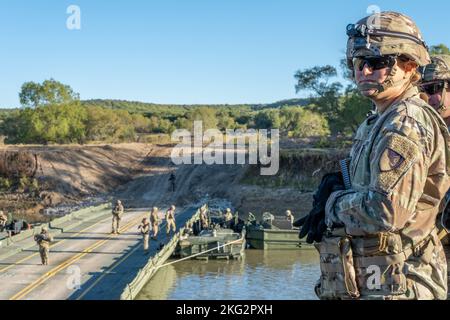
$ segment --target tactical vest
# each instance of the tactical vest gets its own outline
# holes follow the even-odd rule
[[[122,216],[123,212],[123,206],[119,205],[121,206],[118,206],[116,205],[113,210],[113,215],[114,215],[120,218]]]
[[[343,229],[334,230],[325,235],[321,243],[314,244],[320,253],[321,277],[315,289],[318,296],[322,299],[354,299],[358,298],[393,299],[397,297],[403,299],[414,298],[413,293],[408,290],[408,281],[404,272],[405,262],[410,259],[418,259],[427,265],[433,257],[436,245],[440,242],[435,228],[418,243],[413,244],[399,232],[383,232],[373,236],[356,237],[347,235]],[[365,191],[370,180],[370,155],[376,138],[392,111],[379,116],[375,115],[368,118],[359,129],[355,137],[355,142],[351,152],[352,159],[350,169],[350,174],[353,179],[351,188],[356,191]],[[443,120],[432,107],[415,99],[408,99],[408,102],[418,105],[432,118],[436,119],[447,145],[446,152],[447,173],[450,173],[450,136],[447,128]]]
[[[39,246],[48,248],[50,245],[51,241],[53,241],[53,237],[49,235],[45,234],[40,234],[38,235],[37,236],[37,242]]]
[[[159,223],[159,218],[157,213],[151,213],[150,216],[150,220],[152,224],[156,224]]]

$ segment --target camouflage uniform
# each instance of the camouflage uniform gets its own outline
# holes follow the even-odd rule
[[[159,222],[158,209],[157,207],[153,207],[150,216],[150,222],[152,227],[153,233],[153,239],[156,239],[159,229]]]
[[[443,90],[441,94],[441,99],[438,112],[444,112],[449,106],[445,106],[445,99],[448,92],[450,77],[450,55],[436,55],[431,58],[432,63],[422,68],[422,86],[440,82],[444,82]],[[450,189],[446,195],[445,200],[442,204],[442,213],[438,219],[438,224],[441,229],[439,233],[439,237],[443,243],[447,243],[449,238],[445,239],[450,229],[450,206],[448,205],[450,201]],[[448,119],[444,119],[449,124]]]
[[[208,217],[205,209],[201,209],[200,214],[200,220],[202,228],[203,229],[207,229],[209,226]]]
[[[233,216],[230,208],[227,208],[225,214],[224,213],[224,218],[225,222],[228,222],[232,220],[233,218]]]
[[[175,207],[176,206],[172,205],[166,214],[166,233],[169,234],[171,230],[172,229],[174,233],[176,232],[175,215]]]
[[[321,255],[321,268],[322,274],[315,292],[322,298],[403,299],[447,299],[447,265],[443,248],[437,237],[435,223],[440,203],[450,185],[448,174],[450,161],[449,150],[450,137],[445,124],[436,111],[421,99],[417,87],[411,84],[400,100],[395,102],[382,112],[369,117],[358,129],[351,152],[350,173],[352,188],[332,193],[326,204],[326,224],[333,230],[317,245]],[[421,40],[420,32],[411,19],[397,13],[385,12],[380,15],[381,31],[397,31],[415,35],[414,41],[403,38],[399,40],[391,36],[372,38],[371,36],[348,33],[350,38],[348,54],[352,56],[402,54],[422,66],[429,63],[429,56]],[[368,18],[364,18],[357,25],[367,25]],[[383,83],[380,92],[392,85]],[[363,41],[371,41],[369,45]],[[393,80],[388,76],[388,82]]]
[[[43,265],[48,265],[49,261],[49,252],[50,244],[53,240],[53,237],[49,234],[47,229],[44,227],[39,235],[36,235],[34,238],[37,243],[39,246],[39,251],[41,259]]]
[[[288,210],[286,212],[286,216],[287,220],[291,222],[291,226],[292,225],[294,221],[294,217],[291,212],[292,211]]]
[[[0,211],[0,231],[4,231],[3,230],[6,226],[6,225],[8,218],[4,213],[3,211]]]
[[[450,75],[450,55],[436,55],[431,58],[432,62],[421,70],[422,74],[422,85],[435,82],[443,81],[444,83],[443,89],[441,95],[441,103],[439,107],[438,111],[446,110],[449,106],[444,106],[444,101],[449,87]]]
[[[143,237],[143,245],[144,251],[148,251],[149,245],[149,244],[150,224],[147,218],[144,218],[142,221],[141,225],[139,225],[138,229],[139,229]]]
[[[118,200],[115,207],[113,208],[112,213],[112,233],[119,233],[120,222],[124,212],[124,208],[120,200]]]

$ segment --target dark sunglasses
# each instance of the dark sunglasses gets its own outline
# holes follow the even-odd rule
[[[396,61],[396,57],[392,56],[385,56],[381,57],[362,57],[354,58],[353,61],[353,65],[355,70],[362,71],[366,64],[368,68],[372,70],[379,70],[385,68],[392,68],[394,65]]]
[[[421,90],[429,95],[433,95],[437,93],[442,93],[446,83],[445,81],[438,81],[440,82],[427,83],[429,84],[424,84],[420,86]]]

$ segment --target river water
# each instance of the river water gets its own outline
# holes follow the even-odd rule
[[[188,260],[173,264],[160,269],[157,273],[145,286],[136,299],[141,300],[202,300],[226,299],[237,300],[306,300],[317,299],[313,290],[314,285],[320,274],[319,259],[316,250],[294,250],[282,251],[246,250],[242,260],[211,260],[207,261],[197,260]]]

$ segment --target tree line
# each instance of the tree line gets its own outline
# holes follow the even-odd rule
[[[192,130],[194,121],[202,121],[204,129],[215,128],[220,130],[233,129],[266,129],[279,128],[284,135],[293,137],[320,136],[329,134],[328,124],[325,118],[316,112],[297,105],[289,105],[265,108],[261,106],[244,105],[232,106],[227,105],[213,106],[186,106],[148,105],[136,102],[101,100],[79,101],[79,94],[74,92],[70,86],[52,79],[39,83],[30,82],[24,83],[19,94],[22,108],[0,113],[0,134],[5,137],[4,142],[10,144],[46,144],[50,143],[63,144],[101,141],[110,143],[136,141],[140,135],[159,133],[171,133],[177,129]]]
[[[304,138],[313,136],[320,137],[336,136],[351,137],[372,107],[370,101],[359,94],[351,80],[343,58],[340,67],[340,72],[333,66],[317,66],[300,70],[294,74],[296,92],[308,92],[310,96],[306,99],[292,99],[268,105],[162,105],[120,100],[94,100],[80,101],[79,95],[70,86],[52,79],[46,80],[41,83],[27,82],[22,85],[19,95],[22,108],[0,112],[0,135],[4,136],[4,142],[12,144],[83,143],[99,141],[112,143],[116,142],[135,141],[142,135],[158,133],[171,133],[177,129],[192,130],[193,122],[199,120],[203,121],[203,128],[232,129],[279,129],[282,137]],[[431,54],[449,54],[450,51],[446,45],[431,46]],[[341,81],[337,78],[341,73]]]

